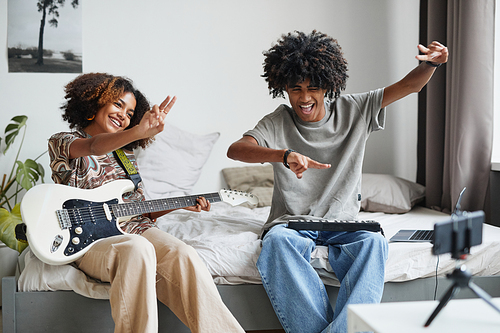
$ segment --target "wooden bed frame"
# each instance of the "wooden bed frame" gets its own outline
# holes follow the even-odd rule
[[[2,301],[3,333],[26,332],[63,332],[67,331],[76,332],[113,332],[114,328],[109,301],[93,299],[79,295],[72,291],[18,292],[16,277],[3,277],[2,284]],[[276,317],[263,287],[258,284],[243,284],[241,285],[217,285],[218,289],[224,302],[247,332],[256,331],[281,329],[281,325]],[[382,302],[433,300],[436,292],[437,300],[446,292],[451,285],[451,281],[445,278],[426,278],[403,282],[390,282],[385,284]],[[159,302],[159,332],[171,332],[182,333],[190,331],[166,306]],[[500,276],[473,278],[473,282],[493,297],[500,297]],[[460,290],[455,298],[474,298],[477,296],[468,288]],[[328,293],[333,306],[337,298],[338,287],[327,286]]]

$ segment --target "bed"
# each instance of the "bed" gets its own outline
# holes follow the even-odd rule
[[[168,214],[158,220],[158,227],[172,234],[195,248],[211,273],[224,301],[246,331],[273,330],[281,328],[263,288],[255,264],[260,251],[261,242],[258,236],[269,212],[273,182],[271,165],[254,165],[221,169],[221,173],[229,188],[255,194],[259,199],[258,204],[233,206],[223,202],[214,203],[210,212],[198,213],[180,210]],[[53,266],[41,263],[28,248],[20,259],[22,270],[19,277],[7,277],[2,280],[2,298],[3,332],[49,332],[70,330],[76,332],[113,332],[108,296],[109,284],[93,280],[71,265]],[[136,152],[147,195],[151,199],[192,194],[192,190],[219,134],[195,135],[170,125],[148,150]],[[432,229],[435,222],[450,219],[448,214],[419,206],[425,195],[425,187],[391,175],[363,174],[361,219],[379,221],[387,240],[400,229]],[[382,302],[428,300],[439,298],[451,285],[446,276],[458,263],[448,255],[432,256],[430,243],[390,243]],[[465,264],[474,277],[474,282],[492,296],[500,297],[500,228],[484,224],[482,244],[473,248]],[[335,304],[339,283],[329,266],[326,247],[315,248],[311,262],[327,287],[331,302]],[[190,332],[165,306],[159,303],[159,332]],[[457,298],[475,297],[466,289],[457,294]],[[169,164],[159,156],[178,161],[175,165]]]

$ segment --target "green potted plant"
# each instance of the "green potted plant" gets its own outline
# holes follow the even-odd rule
[[[16,225],[22,222],[20,211],[20,203],[24,190],[28,190],[35,185],[39,181],[43,182],[44,170],[42,165],[36,162],[45,152],[38,156],[35,160],[27,159],[24,163],[18,160],[25,136],[27,127],[27,116],[21,115],[12,118],[5,130],[5,137],[0,139],[0,160],[5,159],[5,155],[14,142],[15,138],[22,132],[22,139],[9,174],[4,174],[1,179],[0,196],[0,302],[0,306],[2,305],[1,298],[1,279],[5,276],[11,276],[16,275],[17,258],[29,244],[18,241],[15,236],[15,229]],[[4,161],[1,165],[5,165]]]
[[[0,196],[0,240],[11,249],[16,250],[20,254],[28,245],[27,243],[18,241],[15,236],[15,226],[22,222],[20,211],[20,204],[24,190],[28,190],[39,182],[43,182],[44,173],[44,169],[42,165],[36,162],[45,152],[44,152],[34,159],[28,159],[24,162],[18,160],[23,145],[27,127],[27,121],[28,117],[23,115],[13,117],[5,129],[5,137],[0,139],[0,158],[4,157],[18,135],[22,132],[22,139],[19,145],[14,162],[9,174],[4,174],[1,181]]]

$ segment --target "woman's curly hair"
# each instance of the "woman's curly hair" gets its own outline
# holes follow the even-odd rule
[[[296,31],[282,36],[278,43],[264,53],[265,58],[264,65],[264,74],[262,75],[268,83],[269,92],[274,98],[279,97],[283,97],[287,86],[293,86],[309,78],[311,80],[311,84],[327,91],[325,97],[330,99],[337,98],[342,90],[345,90],[347,78],[347,62],[343,56],[341,48],[336,40],[320,32],[314,30],[311,34],[307,35],[305,33]]]
[[[91,124],[93,118],[100,109],[108,103],[116,102],[124,93],[129,92],[135,96],[136,101],[136,105],[134,114],[127,129],[139,124],[145,113],[150,110],[150,104],[146,97],[138,90],[134,87],[132,81],[127,78],[119,76],[115,76],[105,73],[87,73],[79,76],[65,86],[65,103],[60,107],[63,111],[63,119],[69,123],[69,127],[81,130]],[[144,148],[153,141],[153,138],[146,138],[129,143],[123,148],[130,150],[139,147]]]

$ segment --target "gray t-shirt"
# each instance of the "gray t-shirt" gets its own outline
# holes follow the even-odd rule
[[[255,138],[260,146],[276,149],[292,149],[318,162],[332,164],[330,169],[309,169],[303,173],[302,179],[298,179],[294,173],[286,168],[282,163],[273,163],[274,177],[275,181],[270,215],[262,230],[264,231],[276,224],[285,222],[287,217],[308,216],[329,219],[356,219],[359,211],[361,198],[360,189],[363,159],[367,139],[372,131],[383,129],[385,124],[385,109],[381,109],[383,94],[383,88],[365,93],[343,95],[331,102],[325,101],[326,116],[318,122],[303,122],[289,106],[281,105],[273,112],[262,118],[254,128],[243,134]]]

